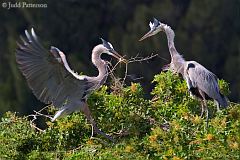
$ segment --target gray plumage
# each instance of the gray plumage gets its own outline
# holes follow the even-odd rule
[[[59,108],[59,110],[52,119],[52,121],[76,111],[82,111],[93,126],[93,131],[94,131],[110,139],[110,137],[106,135],[98,129],[92,117],[89,109],[86,103],[86,99],[89,94],[93,91],[99,88],[106,81],[108,74],[107,66],[107,62],[101,59],[101,54],[106,53],[119,59],[123,60],[121,56],[112,48],[106,47],[104,43],[112,44],[102,39],[103,43],[95,46],[92,52],[92,62],[97,68],[99,72],[98,76],[94,77],[90,77],[85,75],[79,75],[72,70],[69,66],[66,59],[65,54],[55,47],[51,47],[50,51],[47,51],[40,43],[33,29],[32,29],[30,34],[26,29],[25,33],[27,40],[22,37],[21,36],[22,44],[18,43],[18,47],[16,51],[16,59],[20,69],[27,80],[29,86],[33,92],[34,95],[41,101],[47,104],[51,103],[57,108]]]
[[[171,70],[172,72],[181,74],[185,80],[187,84],[190,94],[197,97],[201,100],[202,108],[201,116],[202,116],[204,111],[206,111],[207,121],[208,123],[208,111],[207,107],[206,100],[211,99],[213,99],[217,104],[217,108],[219,111],[219,105],[226,107],[228,106],[227,98],[223,95],[220,92],[220,90],[218,84],[218,80],[215,74],[214,74],[208,70],[203,66],[197,62],[193,61],[186,61],[177,51],[174,44],[174,39],[175,35],[173,30],[167,25],[163,23],[156,23],[156,19],[154,19],[154,23],[150,22],[149,27],[150,25],[150,31],[143,36],[139,41],[141,41],[144,39],[154,35],[161,31],[165,32],[167,37],[168,42],[168,46],[171,57],[171,63],[163,67],[163,70]]]
[[[189,79],[191,81],[187,81],[188,83],[188,87],[191,91],[191,88],[197,88],[204,92],[207,96],[213,99],[220,105],[224,107],[227,107],[228,105],[226,98],[220,92],[220,90],[218,84],[218,80],[215,74],[214,74],[205,68],[205,67],[198,63],[194,61],[186,61],[185,67],[185,71],[184,75],[185,79]],[[194,67],[188,67],[190,63]]]

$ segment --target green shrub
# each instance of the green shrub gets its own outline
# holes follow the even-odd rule
[[[110,142],[102,137],[98,136],[95,138],[90,139],[91,133],[91,126],[87,123],[83,114],[79,113],[75,113],[53,122],[46,120],[48,127],[42,132],[39,131],[32,127],[29,117],[19,117],[15,113],[7,112],[2,118],[0,125],[0,159],[110,159],[176,159],[240,159],[240,105],[231,103],[230,107],[217,114],[213,101],[208,103],[210,113],[209,128],[206,129],[205,119],[200,117],[200,103],[189,95],[186,84],[179,76],[166,72],[155,76],[153,83],[155,83],[155,87],[151,93],[153,97],[151,100],[145,99],[143,90],[140,84],[133,83],[129,86],[114,91],[104,85],[99,91],[95,92],[89,97],[88,102],[99,128],[105,132],[110,134],[116,141],[115,143]],[[228,85],[224,80],[219,81],[221,91],[226,94],[230,94]],[[48,112],[53,112],[50,108]]]

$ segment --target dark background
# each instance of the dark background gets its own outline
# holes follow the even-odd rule
[[[64,51],[72,68],[77,71],[90,75],[96,75],[97,71],[90,61],[91,51],[94,46],[100,43],[99,37],[103,37],[111,42],[116,50],[127,56],[129,58],[137,55],[146,56],[156,53],[169,60],[170,56],[168,50],[166,37],[163,32],[142,42],[138,42],[138,39],[149,30],[148,22],[154,17],[171,26],[176,31],[175,44],[178,51],[183,54],[186,60],[193,60],[197,61],[216,74],[220,79],[224,79],[230,83],[231,93],[229,97],[231,101],[239,102],[240,76],[240,0],[200,0],[145,0],[131,1],[109,0],[102,1],[94,0],[54,0],[50,1],[32,0],[26,0],[23,2],[32,3],[43,3],[47,4],[47,8],[16,8],[7,9],[2,7],[2,3],[7,2],[15,3],[17,1],[5,0],[1,0],[0,13],[0,115],[9,110],[18,112],[21,114],[29,114],[32,110],[44,106],[33,95],[29,89],[24,78],[17,67],[15,57],[16,41],[19,40],[19,35],[24,34],[24,30],[34,27],[35,31],[42,41],[43,45],[48,48],[53,45]],[[144,77],[136,82],[141,82],[147,94],[152,88],[151,82],[154,75],[160,72],[160,68],[168,62],[159,57],[150,61],[141,63],[129,64],[129,73],[133,78]],[[117,70],[118,77],[123,77],[124,71],[124,65]],[[131,81],[130,77],[127,81]]]

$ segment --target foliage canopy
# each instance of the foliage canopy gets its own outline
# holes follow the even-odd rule
[[[86,123],[85,118],[81,113],[75,113],[58,120],[52,123],[47,120],[47,128],[42,132],[38,131],[30,125],[29,117],[20,117],[15,113],[7,112],[2,118],[0,124],[0,159],[95,159],[180,159],[239,159],[240,147],[240,104],[232,104],[228,109],[223,109],[220,113],[216,113],[216,108],[212,102],[207,103],[210,109],[210,115],[209,128],[206,130],[204,119],[199,117],[200,111],[199,102],[191,97],[188,93],[185,82],[177,76],[169,72],[156,75],[153,81],[156,87],[151,92],[153,99],[145,99],[143,90],[140,84],[134,83],[129,86],[112,90],[105,85],[98,91],[93,93],[88,100],[95,119],[98,123],[100,128],[111,135],[117,141],[114,143],[108,142],[101,137],[90,139],[91,131],[91,126]],[[226,94],[229,92],[228,85],[224,80],[220,81],[221,90]],[[53,113],[54,109],[49,109],[49,113]]]

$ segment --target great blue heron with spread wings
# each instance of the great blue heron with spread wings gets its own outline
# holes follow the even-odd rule
[[[216,102],[217,106],[217,110],[219,111],[219,105],[220,105],[226,108],[228,105],[227,98],[223,95],[220,92],[218,84],[218,80],[215,74],[210,71],[196,61],[186,61],[177,51],[174,44],[174,39],[175,35],[173,29],[172,31],[171,27],[166,24],[162,23],[155,18],[154,17],[153,23],[151,22],[149,23],[150,29],[150,31],[143,36],[139,41],[141,41],[158,33],[162,31],[166,33],[167,38],[168,42],[168,46],[171,57],[171,63],[163,67],[163,70],[169,70],[175,73],[178,73],[182,75],[186,82],[190,93],[193,96],[195,96],[201,100],[201,104],[202,108],[201,112],[201,116],[202,118],[204,112],[206,112],[206,120],[208,125],[208,111],[207,104],[206,100],[212,99]]]
[[[25,31],[26,39],[20,36],[23,44],[17,43],[18,47],[16,51],[16,59],[20,69],[23,74],[26,78],[29,86],[33,92],[36,97],[41,101],[47,104],[52,104],[59,109],[56,113],[52,119],[52,121],[76,111],[82,111],[92,126],[92,137],[94,133],[99,134],[111,140],[111,137],[107,135],[103,132],[99,130],[94,120],[91,115],[91,113],[86,101],[88,96],[90,92],[98,89],[101,85],[105,83],[108,75],[108,63],[101,59],[101,54],[106,53],[116,58],[120,61],[126,62],[126,60],[115,51],[111,43],[101,39],[103,43],[98,45],[93,48],[92,53],[92,62],[97,68],[99,72],[98,76],[94,77],[83,75],[79,75],[72,70],[71,69],[68,64],[64,53],[57,48],[52,46],[49,53],[41,44],[38,39],[33,29],[32,28],[30,34],[26,29]]]

